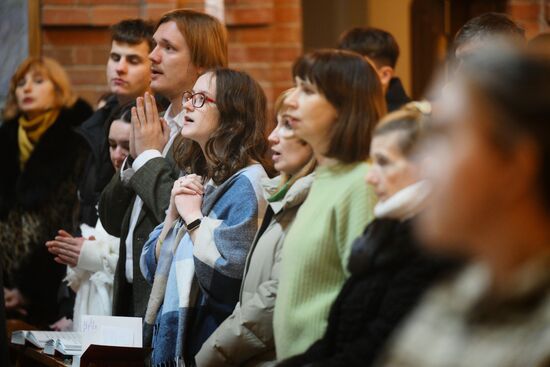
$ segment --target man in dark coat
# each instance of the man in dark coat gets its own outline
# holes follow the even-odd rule
[[[383,86],[385,93],[388,112],[396,110],[412,100],[407,95],[399,78],[395,76],[395,69],[399,55],[399,47],[394,37],[388,32],[380,29],[369,27],[358,27],[349,30],[341,35],[338,48],[356,52],[366,57],[374,64]]]
[[[87,159],[78,189],[78,197],[80,206],[78,216],[78,223],[95,227],[98,219],[97,207],[101,192],[115,173],[110,159],[106,128],[105,124],[111,115],[118,107],[131,102],[148,90],[151,78],[150,63],[148,55],[152,48],[153,25],[140,19],[127,19],[119,22],[111,27],[112,34],[111,47],[106,67],[106,73],[110,93],[103,106],[97,109],[93,115],[79,126],[76,130],[82,137],[89,147],[90,153]],[[62,318],[51,327],[57,330],[62,330],[66,328],[67,319],[72,319],[75,296],[68,286],[62,284],[59,290],[60,306],[59,316]],[[79,234],[80,230],[78,227],[75,234]]]
[[[91,154],[87,162],[83,179],[79,187],[80,212],[79,221],[94,227],[98,219],[97,206],[101,192],[115,173],[110,159],[105,124],[111,113],[119,106],[132,102],[148,90],[151,78],[150,63],[148,55],[152,48],[152,40],[153,26],[140,19],[129,19],[120,22],[112,26],[112,43],[108,61],[106,67],[107,79],[111,95],[107,98],[104,106],[100,108],[86,121],[81,125],[78,131],[87,142],[91,149]]]

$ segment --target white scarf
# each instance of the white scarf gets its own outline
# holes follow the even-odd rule
[[[404,220],[409,219],[419,213],[425,206],[426,201],[431,191],[431,185],[426,181],[420,181],[411,185],[410,185],[399,191],[386,200],[378,202],[374,209],[374,214],[376,218],[386,218]]]

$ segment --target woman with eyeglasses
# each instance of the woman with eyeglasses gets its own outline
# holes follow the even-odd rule
[[[381,83],[373,66],[355,53],[339,50],[320,50],[302,56],[294,64],[293,71],[296,87],[286,100],[290,125],[297,136],[310,144],[318,164],[315,179],[307,198],[302,205],[286,238],[283,249],[279,290],[274,313],[274,324],[277,358],[282,359],[301,353],[324,334],[330,307],[348,276],[347,263],[353,240],[361,234],[366,224],[372,220],[375,200],[372,190],[364,185],[363,178],[369,169],[366,161],[368,157],[372,132],[375,125],[386,111]]]
[[[390,335],[404,317],[411,311],[426,289],[448,271],[454,269],[455,265],[453,261],[425,253],[412,233],[412,222],[423,209],[430,192],[430,184],[421,178],[414,152],[421,138],[427,116],[421,110],[429,112],[430,104],[413,102],[383,118],[375,129],[371,146],[372,167],[365,177],[368,185],[372,186],[379,200],[374,210],[375,219],[367,226],[362,236],[354,241],[348,267],[351,277],[347,280],[331,308],[325,334],[304,353],[284,361],[278,366],[368,366],[373,363]]]
[[[275,349],[273,333],[273,311],[277,294],[280,271],[281,253],[285,237],[301,205],[307,196],[313,180],[316,163],[311,147],[305,142],[294,135],[293,131],[289,128],[284,101],[293,90],[289,90],[280,95],[274,106],[277,124],[269,136],[275,169],[281,173],[278,177],[262,180],[263,194],[269,205],[263,222],[257,234],[247,259],[239,301],[233,312],[210,337],[204,344],[195,359],[198,367],[239,366],[264,366],[275,361]]]
[[[152,353],[151,362],[153,366],[192,365],[196,354],[205,340],[232,312],[238,300],[246,257],[266,208],[266,202],[262,195],[260,181],[267,176],[264,169],[267,142],[265,137],[266,115],[266,98],[259,84],[245,73],[226,69],[215,69],[199,77],[192,91],[185,93],[184,103],[185,117],[181,131],[182,139],[175,145],[174,156],[185,175],[174,183],[165,221],[152,232],[142,251],[140,264],[143,275],[153,286],[144,321],[146,328],[153,328]]]

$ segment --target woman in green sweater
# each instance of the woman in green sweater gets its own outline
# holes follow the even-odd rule
[[[355,53],[333,50],[319,50],[303,56],[294,63],[293,72],[296,88],[287,98],[289,121],[296,135],[311,145],[318,164],[315,179],[308,197],[298,212],[295,221],[286,238],[283,249],[279,290],[275,308],[274,321],[275,340],[278,360],[303,352],[324,333],[330,307],[348,276],[347,265],[352,241],[361,234],[366,224],[372,220],[375,197],[372,191],[364,185],[363,179],[369,167],[365,162],[369,154],[371,134],[376,122],[387,112],[381,85],[375,70],[371,64]]]

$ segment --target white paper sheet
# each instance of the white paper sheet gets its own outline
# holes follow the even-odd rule
[[[135,347],[142,347],[142,319],[133,317],[98,316],[90,315],[83,315],[81,319],[82,341],[82,350],[85,351],[90,344]]]

